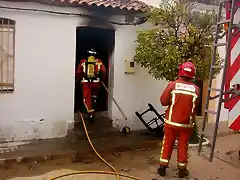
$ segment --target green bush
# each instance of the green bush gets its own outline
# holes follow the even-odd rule
[[[200,12],[193,9],[197,9],[194,4],[176,2],[172,4],[166,2],[161,4],[159,8],[153,8],[148,13],[149,18],[148,21],[153,24],[153,28],[148,30],[139,30],[137,36],[137,41],[136,54],[134,59],[137,64],[147,69],[150,74],[157,79],[165,79],[169,81],[176,79],[179,64],[188,61],[192,61],[195,65],[197,69],[197,78],[203,80],[208,78],[209,74],[209,68],[211,63],[212,55],[214,32],[216,21],[216,15],[213,11],[207,12]],[[217,64],[222,64],[217,54]],[[219,73],[220,69],[216,69],[215,75]]]
[[[164,79],[168,81],[176,80],[178,67],[181,63],[188,61],[193,62],[197,69],[196,76],[198,80],[204,80],[208,78],[212,55],[214,35],[214,30],[216,26],[216,15],[214,11],[209,11],[201,12],[196,10],[195,4],[191,3],[185,3],[175,2],[171,4],[165,1],[157,8],[151,9],[148,13],[148,21],[153,25],[152,29],[138,31],[137,40],[136,54],[134,58],[135,62],[140,66],[146,68],[153,77],[157,79]],[[194,140],[198,141],[198,135],[197,126],[194,127],[195,131],[192,137],[191,141]],[[220,65],[221,61],[217,53],[217,58],[216,65]],[[220,68],[215,71],[215,76],[220,72]]]
[[[191,137],[190,142],[190,143],[197,144],[198,143],[200,138],[199,137],[199,133],[198,128],[195,122],[194,127],[194,131]]]

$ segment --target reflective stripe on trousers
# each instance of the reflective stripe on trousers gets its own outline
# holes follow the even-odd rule
[[[160,158],[160,164],[166,166],[168,166],[170,158],[171,158],[172,151],[174,147],[175,140],[178,138],[178,150],[177,154],[178,167],[181,168],[186,168],[187,164],[188,154],[188,143],[193,131],[193,128],[179,129],[169,127],[165,127],[165,137],[164,135],[162,146]]]

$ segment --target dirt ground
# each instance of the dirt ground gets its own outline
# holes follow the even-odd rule
[[[221,138],[216,149],[216,156],[220,157],[220,159],[216,158],[211,163],[206,159],[201,156],[197,156],[196,149],[189,149],[189,166],[190,176],[185,179],[196,180],[240,180],[240,161],[238,158],[238,149],[235,147],[231,146],[230,143],[239,143],[239,135],[233,135],[231,136]],[[71,158],[67,159],[62,159],[51,161],[47,161],[44,163],[16,164],[0,169],[1,180],[11,179],[12,180],[48,180],[51,178],[70,172],[78,171],[95,170],[102,171],[111,170],[98,159],[90,159],[77,163],[72,163]],[[117,153],[106,155],[103,157],[114,166],[119,172],[136,176],[144,180],[160,180],[165,179],[174,180],[178,179],[176,173],[177,173],[176,166],[176,148],[174,151],[171,162],[170,167],[167,171],[167,178],[161,178],[157,175],[156,170],[158,166],[158,161],[160,149],[155,149],[151,150],[145,149],[140,150],[136,150],[123,153]],[[116,180],[115,176],[99,175],[77,175],[61,178],[61,180]],[[127,178],[121,178],[121,180],[131,180]],[[225,146],[227,142],[230,146]],[[228,164],[229,161],[232,165]]]

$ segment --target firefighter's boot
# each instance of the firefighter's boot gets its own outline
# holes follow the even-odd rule
[[[179,169],[178,174],[179,178],[183,178],[188,176],[189,175],[189,171],[186,169]]]
[[[93,110],[94,109],[96,109],[97,100],[97,96],[96,95],[92,95]]]
[[[166,171],[167,167],[162,165],[161,164],[157,171],[158,174],[163,177],[166,175]]]

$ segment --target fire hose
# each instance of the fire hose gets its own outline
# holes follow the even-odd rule
[[[140,178],[125,174],[120,173],[109,163],[99,154],[92,143],[87,130],[86,126],[85,121],[81,113],[79,112],[83,125],[86,136],[89,143],[91,147],[95,153],[98,157],[99,158],[108,166],[113,170],[111,171],[79,171],[66,174],[52,178],[49,180],[54,180],[65,177],[70,176],[82,174],[103,174],[114,175],[116,176],[116,180],[120,180],[120,177],[123,177],[135,180],[142,180]]]
[[[85,121],[80,111],[78,111],[79,114],[81,118],[83,125],[86,136],[89,143],[94,152],[98,157],[101,160],[111,169],[113,170],[111,171],[80,171],[69,173],[59,176],[52,178],[49,180],[54,180],[65,177],[70,176],[82,174],[103,174],[114,175],[116,176],[116,180],[120,180],[120,177],[123,177],[135,180],[142,180],[140,178],[125,174],[120,173],[109,163],[99,154],[92,143],[90,138],[88,132],[85,122]],[[121,113],[125,120],[127,120],[126,116],[125,115],[122,110],[118,104],[115,99],[109,91],[103,82],[102,83],[102,84],[107,92],[111,97]],[[127,132],[128,131],[130,130],[126,125],[123,129],[125,128]]]

